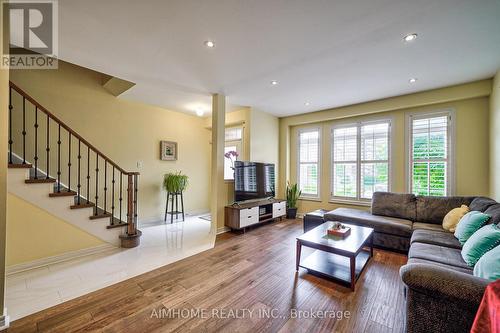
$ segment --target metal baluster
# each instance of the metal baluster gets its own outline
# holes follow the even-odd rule
[[[90,199],[90,162],[90,147],[87,147],[87,178],[86,176],[87,182],[87,194],[86,198],[87,202],[85,203],[89,204],[90,203],[89,199]]]
[[[96,176],[96,185],[95,190],[96,188],[95,199],[95,204],[94,215],[97,216],[98,214],[98,177],[99,171],[98,164],[99,156],[96,152],[96,170],[95,168]]]
[[[78,180],[77,189],[77,205],[80,205],[81,189],[81,181],[80,183],[81,175],[81,141],[79,138],[78,145],[78,172],[77,176]]]
[[[112,198],[111,215],[112,213],[111,221],[111,225],[114,225],[114,221],[115,203],[115,167],[113,164],[112,173]]]
[[[123,196],[122,198],[123,190],[123,174],[121,170],[120,173],[120,187],[119,194],[120,192],[119,199],[119,207],[120,213],[119,211],[119,216],[120,224],[122,221],[122,206]]]
[[[104,214],[108,213],[107,212],[107,160],[105,160],[104,165],[104,205],[103,210],[104,208]]]
[[[13,146],[12,133],[12,127],[13,129],[12,122],[12,112],[13,108],[12,101],[12,89],[13,88],[9,87],[9,142],[8,140],[9,146],[9,164],[13,164],[13,151],[12,144]]]
[[[61,126],[59,123],[58,128],[58,142],[57,140],[58,148],[58,158],[57,175],[58,179],[57,180],[57,192],[60,193],[61,183],[61,171],[60,167],[61,157]]]
[[[38,126],[39,128],[38,121],[38,108],[39,107],[35,106],[35,126],[34,124],[35,132],[35,154],[34,158],[35,164],[35,172],[34,179],[38,179]]]
[[[50,119],[48,113],[46,123],[47,123],[46,140],[46,179],[49,179],[50,177],[49,160],[50,162],[49,154],[50,150],[49,131],[49,121]]]
[[[23,160],[22,164],[26,164],[26,134],[27,134],[25,126],[25,117],[25,98],[23,95],[23,112],[22,116],[23,128],[22,132],[23,138]]]
[[[70,192],[71,190],[71,153],[71,136],[72,138],[71,132],[68,132],[69,134],[68,138],[69,142],[68,162],[68,187],[67,191]]]

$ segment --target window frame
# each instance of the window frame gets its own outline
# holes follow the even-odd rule
[[[431,111],[408,113],[406,116],[406,122],[405,126],[406,134],[405,143],[406,149],[406,166],[405,170],[406,188],[408,193],[413,193],[412,183],[412,172],[413,158],[412,154],[413,136],[413,120],[439,117],[444,116],[448,116],[447,137],[448,146],[447,149],[448,158],[446,160],[448,164],[447,167],[447,180],[445,196],[451,196],[455,194],[455,154],[456,138],[455,134],[456,118],[456,111],[453,109],[440,109]]]
[[[392,172],[393,168],[392,163],[393,131],[392,126],[393,122],[393,118],[380,118],[382,119],[377,119],[338,124],[331,126],[330,137],[330,198],[329,202],[334,203],[352,204],[369,206],[372,199],[362,198],[361,195],[361,167],[363,163],[370,163],[370,159],[362,162],[361,157],[361,126],[385,123],[388,124],[388,157],[387,161],[388,167],[388,191],[392,191]],[[334,130],[348,127],[356,127],[357,132],[356,143],[357,148],[356,165],[356,197],[334,196],[334,189]]]
[[[310,127],[303,127],[298,129],[297,133],[296,170],[296,175],[297,183],[300,190],[300,168],[301,164],[300,159],[300,135],[303,133],[318,131],[318,151],[317,168],[318,172],[317,179],[317,195],[307,194],[301,193],[299,199],[306,200],[319,200],[321,196],[321,176],[322,146],[322,130],[321,126],[314,126]],[[307,163],[310,164],[310,162]]]

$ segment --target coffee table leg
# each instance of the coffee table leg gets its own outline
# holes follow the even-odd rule
[[[300,270],[299,269],[300,260],[301,254],[301,244],[299,240],[297,240],[296,257],[296,271]]]
[[[373,233],[370,238],[370,257],[373,257]]]
[[[351,285],[351,290],[354,291],[355,291],[355,284],[356,280],[355,275],[356,261],[356,257],[351,257],[350,260]]]

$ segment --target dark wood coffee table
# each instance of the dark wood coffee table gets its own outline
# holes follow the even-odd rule
[[[319,226],[305,233],[297,238],[296,269],[298,272],[300,266],[307,269],[309,273],[332,279],[350,283],[351,290],[355,291],[355,283],[369,260],[373,255],[373,229],[365,227],[342,223],[351,228],[351,234],[344,238],[333,236],[327,234],[327,229],[331,227],[334,222],[325,222]],[[301,262],[301,250],[302,246],[310,247],[317,250]],[[366,251],[364,247],[370,248]]]

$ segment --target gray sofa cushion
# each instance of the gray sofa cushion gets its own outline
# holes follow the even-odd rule
[[[338,208],[329,212],[324,215],[325,220],[330,221],[337,221],[371,227],[377,232],[410,237],[412,230],[412,222],[408,220],[396,218],[374,215],[367,211],[348,208]]]
[[[473,275],[473,269],[470,267],[465,268],[447,265],[442,263],[430,261],[422,259],[416,258],[410,258],[407,263],[408,264],[424,264],[435,265],[444,268],[469,274]]]
[[[445,232],[447,231],[442,228],[442,225],[438,224],[426,223],[418,222],[414,222],[412,228],[414,230],[422,229],[436,231],[441,232]]]
[[[410,258],[417,258],[440,263],[461,268],[469,268],[469,267],[462,258],[460,249],[456,249],[452,248],[429,244],[415,242],[411,244],[408,256]]]
[[[439,232],[423,229],[418,229],[413,232],[411,239],[411,244],[416,243],[420,243],[431,244],[446,247],[458,249],[462,249],[462,246],[458,240],[458,239],[454,237],[453,233],[445,232]]]
[[[414,194],[404,194],[385,192],[377,192],[373,193],[371,209],[372,214],[400,218],[409,220],[414,221],[416,216],[416,198]]]
[[[448,197],[417,196],[416,203],[416,220],[420,222],[426,223],[441,224],[444,217],[451,209],[459,207],[462,205],[467,205],[468,207],[474,198],[475,197],[460,197],[458,196]]]
[[[493,223],[497,224],[500,223],[500,203],[497,203],[487,208],[484,212],[486,214],[490,215],[491,217],[489,221],[488,220],[488,224]]]
[[[373,237],[373,245],[379,248],[383,248],[395,251],[407,253],[409,249],[410,245],[410,239],[406,236],[401,236],[378,232],[374,232]]]
[[[489,207],[498,203],[494,200],[490,198],[484,197],[475,197],[477,198],[473,199],[469,207],[471,211],[478,211],[483,212]]]

